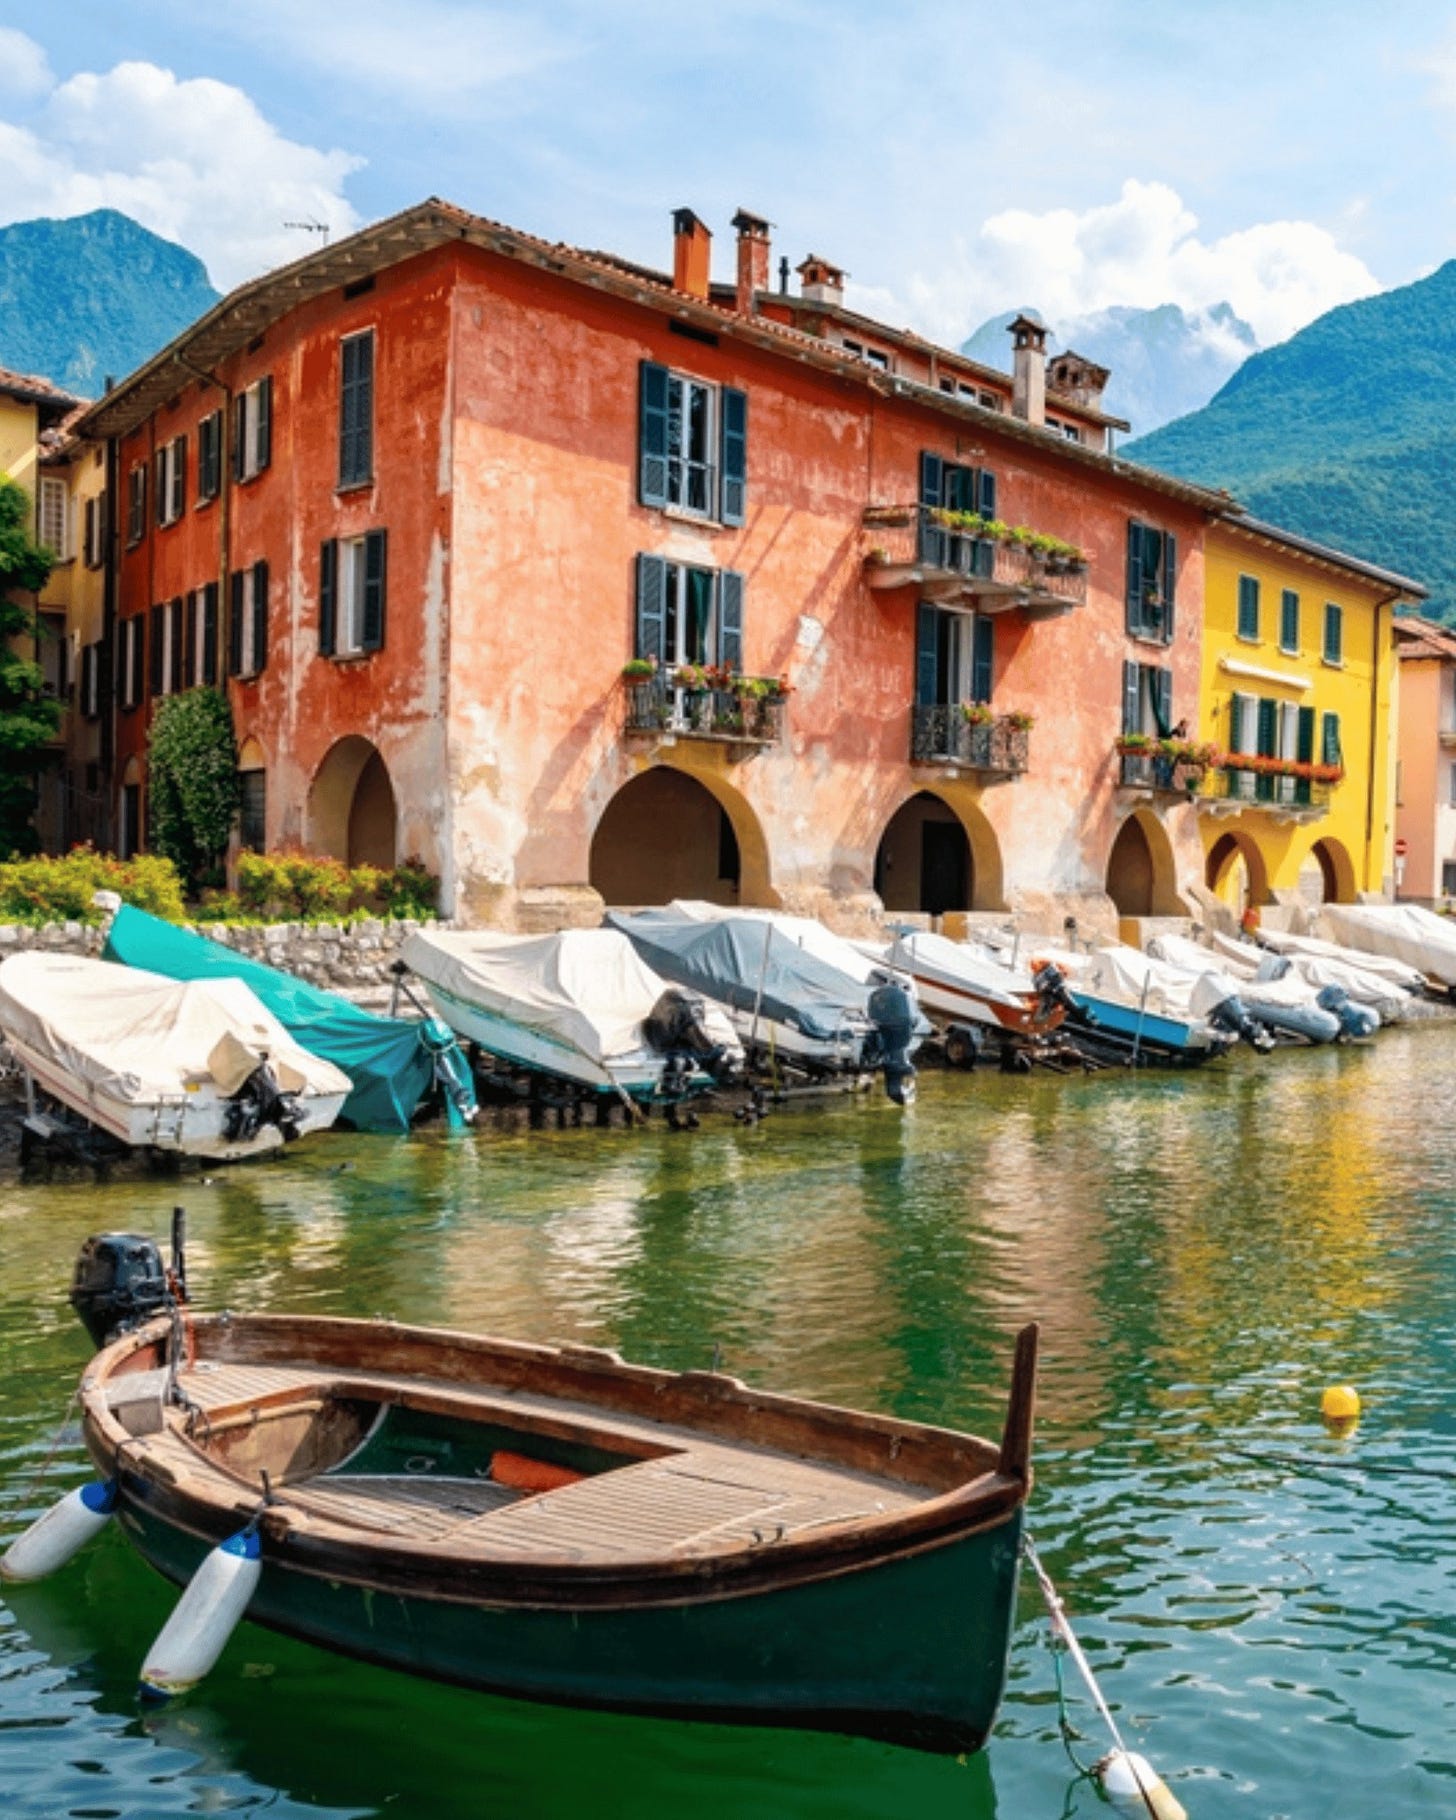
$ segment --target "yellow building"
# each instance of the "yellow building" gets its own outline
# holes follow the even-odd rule
[[[1419,583],[1247,517],[1230,515],[1212,522],[1207,533],[1200,736],[1220,749],[1227,761],[1207,777],[1199,802],[1207,885],[1232,908],[1304,901],[1352,901],[1361,893],[1392,895],[1395,748],[1392,705],[1397,671],[1392,626],[1396,605],[1426,598]]]

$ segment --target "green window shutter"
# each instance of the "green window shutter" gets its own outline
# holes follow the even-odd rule
[[[992,697],[994,650],[994,621],[990,616],[978,613],[974,622],[972,657],[972,700],[979,703],[989,703]]]
[[[1258,704],[1258,719],[1257,752],[1265,756],[1276,756],[1278,751],[1278,703],[1273,699],[1260,697]]]
[[[1338,663],[1342,661],[1343,649],[1343,608],[1335,603],[1327,603],[1325,607],[1324,632],[1324,660],[1331,663]]]
[[[360,648],[365,652],[383,648],[385,637],[387,582],[387,550],[385,529],[368,532],[365,539],[365,570]]]
[[[161,695],[164,683],[162,617],[165,610],[161,605],[151,607],[148,615],[149,681],[151,695]]]
[[[184,627],[184,684],[189,689],[197,685],[200,680],[198,673],[196,639],[201,590],[189,590],[186,600]]]
[[[173,517],[179,517],[185,512],[188,445],[188,438],[184,434],[176,439],[176,457],[173,472],[173,486],[172,511]]]
[[[719,575],[719,621],[718,662],[741,674],[743,666],[743,633],[744,577],[741,573],[724,570]]]
[[[1243,750],[1243,713],[1244,705],[1243,698],[1236,692],[1230,698],[1230,729],[1228,746],[1230,754],[1237,753]]]
[[[661,506],[667,503],[669,445],[668,368],[645,360],[640,363],[640,398],[638,498],[643,505]]]
[[[374,355],[374,337],[372,331],[347,337],[341,344],[339,485],[344,486],[360,484],[372,478],[372,446]]]
[[[1282,650],[1293,653],[1299,651],[1300,626],[1300,598],[1297,592],[1286,589],[1281,592],[1281,621],[1280,644]]]
[[[919,503],[924,506],[941,506],[944,502],[945,464],[940,456],[924,450],[920,457]]]
[[[922,601],[917,607],[915,663],[915,704],[922,707],[937,705],[939,690],[939,613],[934,607]]]
[[[257,395],[257,427],[256,432],[257,468],[260,472],[271,464],[273,414],[273,380],[269,375],[260,382]]]
[[[1177,539],[1171,532],[1164,536],[1163,568],[1161,586],[1163,605],[1161,611],[1161,632],[1164,643],[1171,643],[1174,634],[1177,566]]]
[[[239,393],[232,401],[232,470],[234,480],[241,481],[245,474],[247,451],[247,422],[246,393]]]
[[[1259,583],[1256,577],[1239,576],[1237,633],[1242,639],[1257,640],[1259,636]]]
[[[946,566],[949,553],[947,532],[927,521],[927,511],[943,506],[945,495],[946,465],[940,456],[923,450],[920,457],[919,502],[922,510],[917,539],[917,554],[919,560],[933,567],[942,568]]]
[[[230,574],[230,605],[228,631],[228,673],[233,676],[241,675],[243,664],[243,629],[245,570],[236,570]]]
[[[321,546],[319,602],[319,653],[323,656],[333,656],[336,648],[337,588],[338,546],[337,540],[325,540]]]
[[[165,483],[164,453],[159,450],[153,458],[153,507],[156,524],[161,525],[165,522],[168,505],[168,489]]]
[[[180,692],[184,685],[184,602],[181,596],[172,601],[169,611],[171,626],[170,674],[170,685],[173,692]]]
[[[1122,718],[1122,729],[1124,733],[1142,732],[1142,710],[1141,667],[1136,661],[1126,660],[1123,665]]]
[[[742,525],[745,520],[746,494],[746,457],[747,397],[743,391],[725,386],[721,392],[720,489],[719,518],[725,525]]]
[[[253,566],[252,632],[253,636],[252,667],[254,673],[260,672],[265,666],[267,659],[267,637],[269,569],[267,560],[259,560]]]
[[[996,515],[996,478],[994,472],[988,469],[980,469],[978,473],[978,500],[975,508],[985,519],[994,519]]]
[[[1316,712],[1312,707],[1302,706],[1299,709],[1296,755],[1298,762],[1308,763],[1313,761],[1314,750]]]
[[[1153,671],[1152,701],[1156,728],[1160,737],[1166,738],[1171,735],[1173,723],[1173,674],[1171,668],[1159,668]]]
[[[218,680],[218,647],[219,583],[209,582],[203,592],[203,646],[202,659],[203,667],[202,682],[208,686],[215,686]]]
[[[1126,628],[1129,633],[1138,633],[1142,630],[1143,608],[1143,562],[1144,528],[1139,522],[1130,520],[1128,524],[1126,588],[1125,592],[1126,610]],[[1126,731],[1134,731],[1139,729],[1124,726]]]
[[[666,617],[667,565],[664,559],[655,555],[639,554],[636,560],[636,601],[634,655],[639,658],[651,658],[662,664],[666,659]]]
[[[1322,743],[1321,762],[1330,765],[1339,765],[1343,763],[1340,739],[1339,718],[1337,713],[1325,712],[1322,718]]]

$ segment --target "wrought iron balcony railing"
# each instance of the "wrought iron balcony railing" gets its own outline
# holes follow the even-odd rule
[[[1006,716],[989,722],[969,723],[959,704],[916,706],[912,709],[911,762],[918,765],[950,765],[999,776],[1015,776],[1027,771],[1029,760],[1029,729],[1011,725]]]
[[[786,696],[776,691],[768,679],[745,678],[748,689],[690,688],[676,685],[667,674],[627,682],[626,732],[660,734],[761,747],[777,744],[782,736]]]
[[[935,507],[871,508],[864,520],[875,540],[866,557],[865,576],[871,589],[889,589],[915,582],[926,599],[974,597],[980,610],[991,612],[1020,608],[1034,617],[1059,614],[1085,604],[1087,589],[1086,563],[1071,557],[1040,553],[1023,543],[990,538],[959,528]]]
[[[1306,821],[1319,819],[1329,812],[1333,785],[1326,781],[1256,771],[1230,764],[1210,772],[1203,792],[1212,807],[1232,813],[1248,808],[1270,811],[1277,816]]]

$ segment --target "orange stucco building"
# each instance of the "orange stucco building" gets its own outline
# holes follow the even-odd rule
[[[1396,897],[1441,909],[1456,900],[1456,634],[1437,624],[1412,616],[1395,620],[1395,637],[1399,668],[1396,811]]]
[[[445,907],[464,919],[528,928],[597,918],[602,906],[686,895],[802,909],[848,927],[880,911],[1012,911],[1046,927],[1180,912],[1203,867],[1196,807],[1113,741],[1198,721],[1204,526],[1228,498],[1119,461],[1099,398],[1107,373],[1069,354],[1047,361],[1038,324],[1020,321],[1010,378],[846,311],[837,270],[811,256],[796,291],[771,288],[767,224],[738,215],[735,282],[713,283],[708,231],[687,209],[676,212],[671,274],[544,242],[431,201],[241,288],[91,410],[82,431],[113,446],[116,613],[97,661],[114,680],[119,844],[145,842],[147,724],[156,697],[207,680],[230,689],[245,771],[244,842],[304,846],[378,864],[417,855],[442,875]]]

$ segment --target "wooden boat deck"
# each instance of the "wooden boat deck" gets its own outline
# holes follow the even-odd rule
[[[478,1419],[520,1426],[581,1425],[605,1448],[617,1442],[665,1451],[539,1494],[523,1495],[489,1480],[422,1473],[378,1476],[325,1473],[278,1487],[277,1502],[302,1529],[447,1548],[454,1557],[588,1564],[713,1554],[785,1539],[811,1529],[913,1508],[931,1494],[900,1482],[715,1437],[612,1409],[493,1386],[472,1387],[362,1371],[208,1362],[180,1373],[179,1387],[210,1420],[323,1392],[383,1400],[407,1397]],[[180,1478],[198,1475],[205,1421],[192,1442],[174,1428],[165,1434],[149,1436],[148,1447]]]

